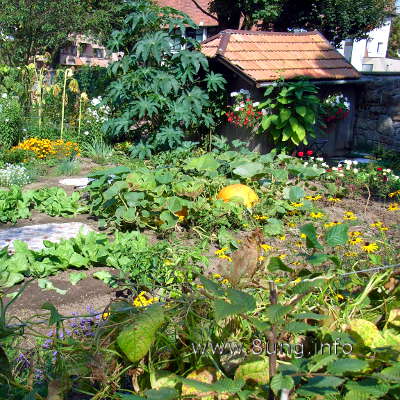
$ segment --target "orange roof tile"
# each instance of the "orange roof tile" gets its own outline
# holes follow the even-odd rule
[[[271,81],[281,77],[291,79],[301,76],[306,76],[312,79],[349,79],[361,77],[358,72],[318,31],[297,33],[279,32],[262,32],[230,30],[226,30],[201,43],[202,52],[208,57],[219,59],[226,64],[230,65],[236,70],[257,82]]]
[[[218,26],[218,21],[216,16],[214,17],[209,13],[208,9],[210,0],[155,0],[161,6],[171,7],[183,12],[189,16],[197,25],[204,26]]]

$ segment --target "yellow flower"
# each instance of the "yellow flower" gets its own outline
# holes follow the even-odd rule
[[[204,286],[200,284],[196,284],[196,288],[201,289],[205,288],[204,287]]]
[[[358,237],[362,235],[362,233],[358,231],[351,231],[353,232],[349,232],[349,236],[353,238]]]
[[[214,254],[217,255],[222,255],[229,249],[226,247],[224,247],[218,250],[216,250]]]
[[[372,253],[378,250],[379,250],[378,244],[374,243],[365,242],[365,243],[362,247],[363,250],[368,253]]]
[[[213,276],[216,280],[217,279],[221,278],[221,275],[217,273],[213,274]]]
[[[388,196],[391,198],[397,195],[400,195],[400,190],[398,190],[396,191],[391,193],[390,192]]]
[[[102,314],[102,319],[104,320],[108,318],[110,314],[111,313],[106,312]]]
[[[294,264],[292,265],[299,266],[303,264],[299,261],[295,261],[291,263]]]
[[[311,212],[310,215],[310,217],[315,219],[319,219],[324,217],[324,214],[320,212]]]
[[[304,204],[305,203],[299,202],[291,202],[291,203],[290,205],[296,208],[302,207]]]
[[[300,242],[296,242],[295,245],[297,247],[303,247],[304,243],[303,245],[303,242],[299,241]]]
[[[306,234],[302,233],[300,235],[301,240],[302,239],[306,239],[307,238]]]
[[[225,285],[229,283],[229,280],[228,279],[224,279],[220,282]]]
[[[278,258],[283,259],[287,257],[287,254],[282,254],[278,256],[280,257]]]
[[[312,196],[308,196],[304,197],[308,200],[315,201],[322,199],[322,195],[318,194],[319,195]]]
[[[341,202],[342,200],[338,198],[333,197],[329,197],[327,200],[330,202]]]
[[[284,241],[286,240],[286,235],[281,235],[280,237],[279,235],[279,240]]]
[[[288,227],[294,228],[298,225],[297,224],[290,222],[286,225],[288,225]]]
[[[388,208],[388,211],[395,211],[400,210],[399,204],[397,203],[391,203]]]
[[[231,257],[224,254],[221,255],[217,257],[223,259],[225,259],[230,262],[232,262],[232,258]]]
[[[358,253],[356,252],[347,252],[343,254],[347,257],[354,257],[358,255]]]
[[[301,278],[298,278],[296,279],[291,283],[296,284],[300,282],[301,282]]]
[[[182,222],[185,218],[185,216],[181,215],[178,217],[179,222]]]
[[[360,237],[356,237],[349,240],[350,245],[357,245],[359,243],[363,242],[363,241]]]
[[[259,256],[258,259],[258,261],[264,261],[265,259],[265,257],[263,256]]]
[[[164,266],[168,266],[173,265],[173,262],[171,260],[165,259],[167,260],[164,260],[163,264]]]
[[[283,281],[281,278],[278,278],[274,280],[275,283],[279,283]]]
[[[344,296],[340,294],[336,294],[336,298],[339,300],[343,300],[344,298]]]
[[[356,220],[357,218],[357,217],[352,211],[349,211],[345,212],[345,213],[343,217],[344,220]]]
[[[387,231],[390,229],[387,227],[379,227],[379,229],[382,233],[383,231]]]
[[[382,226],[383,224],[383,222],[379,221],[376,222],[371,224],[370,226],[372,227],[376,227],[378,228]]]
[[[263,216],[261,216],[257,215],[253,217],[254,219],[259,220],[266,220],[269,218],[266,216],[261,215]]]
[[[341,224],[341,222],[335,221],[327,223],[326,224],[325,222],[324,227],[329,228],[334,226],[337,225]]]
[[[267,244],[261,244],[260,247],[265,251],[269,251],[273,249],[273,247]]]

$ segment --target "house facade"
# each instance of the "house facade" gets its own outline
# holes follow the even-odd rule
[[[158,5],[165,7],[172,7],[186,14],[198,25],[198,29],[186,28],[185,37],[189,37],[201,42],[212,36],[213,36],[219,32],[218,25],[218,21],[217,17],[209,12],[208,9],[210,0],[156,0]]]
[[[74,66],[78,67],[84,65],[106,67],[112,62],[118,60],[119,54],[117,53],[112,53],[105,48],[89,38],[81,35],[71,37],[69,44],[60,50],[59,60],[59,64],[65,66]]]
[[[388,15],[382,26],[373,30],[368,34],[368,38],[357,41],[353,40],[346,40],[342,42],[342,46],[338,49],[341,54],[359,71],[368,72],[400,72],[400,59],[390,58],[387,55],[393,17],[398,14],[399,8],[397,6],[395,10],[388,9]]]

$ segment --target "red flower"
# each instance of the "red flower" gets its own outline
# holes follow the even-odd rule
[[[233,120],[233,118],[229,117],[228,120],[228,122],[232,122]]]
[[[309,150],[306,152],[307,156],[312,156],[313,155],[313,151],[311,150]]]
[[[299,157],[303,157],[304,156],[304,152],[300,151],[302,152],[298,152],[297,154]]]
[[[382,176],[383,182],[387,182],[388,178],[387,176],[383,176],[383,178]]]
[[[327,169],[326,172],[332,172],[332,169]]]
[[[250,102],[252,100],[249,98],[245,100],[247,101],[245,102]]]
[[[380,167],[379,168],[378,166],[377,171],[382,171],[384,169]]]

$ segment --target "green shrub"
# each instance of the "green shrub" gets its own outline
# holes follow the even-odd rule
[[[10,96],[4,93],[0,97],[0,148],[7,149],[14,145],[18,143],[21,138],[22,130],[22,125],[23,111],[18,99]]]

